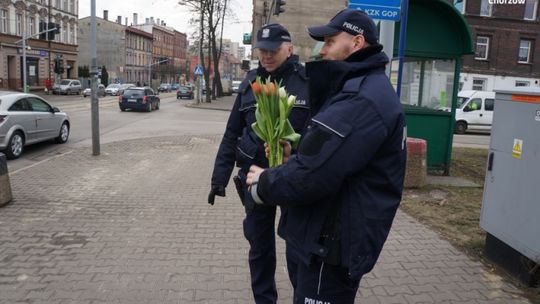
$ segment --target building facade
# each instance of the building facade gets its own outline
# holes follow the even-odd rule
[[[126,62],[126,54],[127,50],[126,41],[126,26],[122,25],[118,20],[115,22],[108,20],[108,12],[104,11],[103,19],[96,17],[96,23],[97,33],[96,37],[97,59],[97,67],[105,66],[109,76],[109,83],[124,83],[127,77]],[[91,51],[91,17],[86,17],[79,20],[79,65],[91,67],[91,62],[92,58]]]
[[[538,61],[540,57],[540,29],[538,0],[505,1],[500,4],[492,4],[500,1],[486,0],[460,0],[454,1],[457,9],[461,11],[469,23],[475,45],[475,54],[465,56],[461,72],[460,83],[461,89],[467,89],[491,91],[497,89],[511,89],[517,87],[538,87],[540,79],[540,65]]]
[[[153,38],[152,34],[146,32],[130,26],[126,28],[126,82],[141,85],[150,81],[148,67],[152,59]]]
[[[53,81],[63,78],[78,78],[78,55],[77,51],[78,37],[78,0],[31,0],[24,1],[0,0],[0,89],[23,90],[23,56],[21,40],[23,36],[27,36],[26,65],[27,84],[30,90],[43,90],[47,79]],[[43,23],[53,23],[59,26],[59,33],[54,35],[54,39],[50,41],[40,39],[38,33],[45,28]],[[65,71],[61,74],[55,74],[54,64],[56,59],[61,60]]]

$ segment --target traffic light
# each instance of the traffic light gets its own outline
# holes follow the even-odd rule
[[[246,71],[250,70],[250,61],[248,60],[242,60],[241,69]]]
[[[251,45],[252,43],[252,37],[251,33],[244,33],[243,36],[243,44],[246,45]]]
[[[64,67],[63,60],[60,58],[56,58],[55,61],[55,65],[54,70],[56,74],[63,74],[64,72]]]
[[[286,2],[285,0],[275,0],[275,6],[274,15],[281,15],[279,14],[285,12],[285,9],[282,7],[285,6]]]
[[[56,30],[51,31],[47,32],[47,40],[54,40],[55,38],[55,34],[60,34],[60,24],[52,23],[48,23],[48,29],[50,30],[54,28],[56,28]]]

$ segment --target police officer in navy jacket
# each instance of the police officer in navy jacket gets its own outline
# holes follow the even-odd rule
[[[250,245],[249,262],[253,295],[256,303],[277,303],[277,291],[274,277],[276,265],[275,232],[275,224],[276,206],[268,206],[256,205],[247,193],[246,176],[250,166],[254,164],[261,167],[267,167],[268,163],[264,149],[264,142],[257,137],[251,127],[255,120],[255,113],[256,103],[250,85],[259,75],[263,80],[270,76],[272,80],[280,81],[289,93],[297,96],[297,101],[290,114],[289,119],[296,132],[300,133],[308,125],[310,114],[307,80],[304,67],[298,62],[298,57],[292,53],[293,49],[289,32],[282,26],[278,24],[271,24],[261,28],[257,35],[257,42],[253,47],[258,49],[260,65],[257,69],[249,71],[246,77],[239,87],[239,92],[231,112],[222,141],[217,154],[211,181],[211,189],[208,200],[210,204],[214,203],[215,195],[225,196],[225,188],[228,183],[235,164],[239,167],[237,188],[244,205],[246,214],[243,224],[244,234]],[[285,212],[282,207],[281,212],[283,218]],[[282,236],[282,231],[278,228],[278,233]],[[288,266],[293,261],[288,259]]]
[[[347,9],[338,13],[327,25],[309,28],[309,33],[314,39],[324,41],[320,54],[324,60],[305,64],[310,83],[311,102],[324,101],[324,105],[312,119],[308,128],[300,143],[297,154],[290,157],[287,163],[276,168],[264,170],[256,166],[251,167],[247,180],[251,195],[255,202],[264,206],[285,205],[288,211],[285,232],[288,249],[297,259],[295,290],[295,303],[309,303],[342,304],[353,303],[362,276],[374,267],[388,234],[402,195],[406,159],[405,140],[406,134],[404,115],[401,104],[385,72],[388,59],[378,41],[378,32],[374,23],[363,11]]]

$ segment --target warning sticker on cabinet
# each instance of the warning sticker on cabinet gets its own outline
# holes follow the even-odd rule
[[[521,159],[522,152],[523,146],[523,140],[519,139],[514,139],[514,142],[512,151],[512,155],[514,158]]]
[[[536,110],[535,120],[540,122],[540,110]]]

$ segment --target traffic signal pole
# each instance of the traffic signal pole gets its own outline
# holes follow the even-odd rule
[[[29,39],[54,30],[55,32],[58,28],[53,28],[51,29],[45,30],[36,34],[29,36],[27,36],[26,32],[23,32],[22,37],[23,38],[15,42],[15,44],[22,43],[22,47],[23,73],[23,91],[24,93],[28,93],[27,82],[27,72],[26,51],[26,46],[27,48],[26,41]]]

